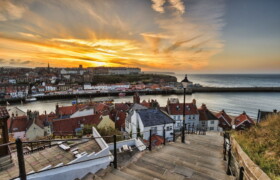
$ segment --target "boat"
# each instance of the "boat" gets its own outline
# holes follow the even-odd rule
[[[126,93],[120,93],[118,94],[121,98],[122,97],[126,96]]]
[[[25,100],[27,102],[32,102],[37,101],[37,98],[33,97],[26,97]]]

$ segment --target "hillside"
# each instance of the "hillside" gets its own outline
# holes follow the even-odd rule
[[[280,180],[280,114],[274,115],[267,118],[267,119],[256,126],[251,128],[247,131],[238,132],[234,132],[233,135],[238,142],[242,148],[248,155],[267,175],[276,180]]]
[[[140,81],[144,83],[145,84],[150,83],[169,82],[177,82],[177,78],[173,76],[168,75],[156,74],[140,74],[138,75],[97,75],[93,76],[93,79],[92,84],[105,83],[105,84],[122,83],[128,82],[131,83],[135,83]]]

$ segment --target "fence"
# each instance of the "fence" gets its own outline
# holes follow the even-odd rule
[[[11,155],[13,152],[17,154],[17,158],[19,171],[19,177],[13,177],[14,179],[19,178],[22,180],[26,180],[27,176],[32,175],[38,173],[49,171],[55,169],[71,166],[76,164],[83,163],[91,161],[96,161],[94,160],[105,158],[109,158],[113,157],[113,161],[110,162],[114,168],[118,168],[117,157],[120,152],[116,152],[119,148],[117,145],[117,138],[124,135],[101,136],[95,136],[93,137],[80,138],[64,139],[52,139],[48,140],[30,141],[21,141],[21,139],[16,139],[17,142],[4,144],[0,145],[0,147],[6,146],[10,151],[10,158],[12,159]],[[31,172],[27,174],[25,166],[24,156],[30,154],[52,147],[57,146],[61,143],[64,143],[76,141],[82,141],[73,145],[74,146],[86,142],[90,140],[100,141],[104,141],[103,138],[108,139],[113,139],[113,154],[105,155],[97,157],[84,160],[76,161],[74,160],[67,164],[61,164],[51,168],[47,166],[38,172]],[[205,134],[206,131],[201,129],[192,127],[186,129],[185,134]],[[150,151],[152,151],[154,144],[153,146],[152,138],[153,132],[150,128],[150,131],[140,132],[143,133],[149,132],[149,139],[146,147]],[[163,139],[163,145],[166,145],[166,131],[164,126],[163,129],[158,131],[162,131]],[[175,131],[173,128],[173,136],[172,140],[175,142],[178,137],[183,135],[180,133],[175,133]],[[138,148],[143,148],[144,144],[139,146],[136,146],[129,150],[132,150]],[[139,137],[142,135],[138,132],[134,133]],[[10,150],[11,148],[15,150]],[[71,145],[68,146],[72,147]]]
[[[223,150],[224,160],[227,161],[227,169],[226,171],[227,175],[231,175],[237,177],[235,178],[241,180],[245,179],[244,176],[245,175],[244,167],[239,165],[239,164],[232,152],[232,149],[230,139],[230,134],[228,133],[224,133],[224,139]]]

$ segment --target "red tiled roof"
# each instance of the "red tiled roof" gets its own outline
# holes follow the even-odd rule
[[[183,103],[179,103],[175,104],[168,104],[166,108],[167,108],[168,113],[171,115],[183,115],[183,105],[184,107]],[[189,115],[198,114],[197,106],[192,103],[186,103],[185,110],[185,115]]]
[[[141,104],[140,102],[141,105],[147,107],[148,108],[152,105],[150,103],[145,100],[143,100]]]
[[[223,109],[222,111],[220,111],[217,115],[216,113],[216,117],[220,120],[225,121],[230,125],[231,125],[232,120]]]
[[[103,113],[105,111],[109,111],[109,109],[110,109],[108,105],[104,103],[98,103],[94,105],[96,113],[97,112],[102,112]]]
[[[123,111],[128,111],[130,107],[127,103],[115,103],[115,109],[118,111],[122,110]]]
[[[234,123],[236,127],[237,127],[242,124],[246,121],[247,121],[252,124],[256,124],[255,123],[244,111],[243,113],[239,115],[239,116],[234,119]]]
[[[6,108],[7,107],[4,107],[0,106],[0,119],[4,119],[9,117],[9,114]]]
[[[17,132],[26,131],[27,129],[28,123],[27,116],[16,116],[18,117],[10,118],[11,119],[10,128],[9,126],[10,132]]]
[[[154,135],[151,136],[151,138],[152,144],[158,146],[164,143],[164,141],[163,137],[159,136],[154,134]],[[143,142],[147,145],[149,144],[149,140],[145,140],[144,138]]]
[[[100,115],[101,114],[94,114],[96,115],[91,115],[78,117],[72,118],[62,119],[54,120],[53,123],[53,128],[54,132],[58,133],[59,132],[74,132],[75,129],[80,127],[81,124],[88,125],[97,125],[101,122]]]
[[[45,121],[52,122],[54,118],[55,119],[59,117],[55,114],[53,113],[52,113],[45,115],[46,114],[39,115],[40,122],[41,121]]]
[[[71,115],[77,111],[78,110],[86,106],[85,104],[77,104],[79,105],[66,106],[58,107],[58,111],[59,115]]]
[[[217,120],[217,118],[212,112],[208,110],[205,104],[201,104],[203,105],[198,109],[199,115],[199,120],[202,121],[213,120]]]
[[[126,112],[120,111],[118,111],[116,115],[117,119],[116,120],[116,126],[118,129],[125,128],[125,122],[126,116]]]

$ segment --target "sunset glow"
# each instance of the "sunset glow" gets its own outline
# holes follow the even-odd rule
[[[279,59],[279,53],[275,50],[268,54],[264,53],[265,50],[259,51],[255,49],[259,54],[253,55],[249,49],[243,55],[240,51],[236,52],[230,45],[235,43],[235,39],[229,40],[225,38],[223,30],[227,24],[226,13],[227,3],[222,0],[215,0],[211,1],[205,0],[192,1],[184,0],[171,1],[147,0],[133,0],[128,3],[121,0],[95,0],[91,1],[83,0],[69,2],[65,0],[29,1],[12,1],[0,0],[0,66],[23,66],[28,67],[45,66],[49,62],[52,67],[76,67],[82,63],[84,67],[95,66],[116,66],[139,67],[145,70],[168,71],[211,72],[220,71],[223,67],[223,71],[239,69],[242,61],[248,61],[250,71],[258,70],[259,66],[268,60],[269,64],[264,70],[278,71],[280,66]],[[229,67],[233,60],[239,63],[235,67]]]

